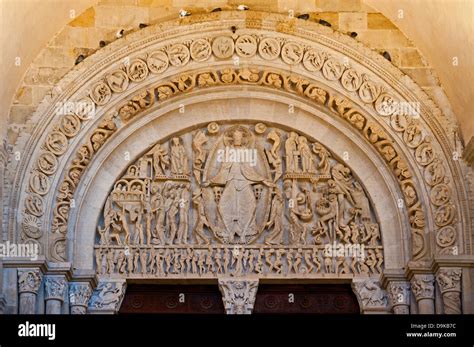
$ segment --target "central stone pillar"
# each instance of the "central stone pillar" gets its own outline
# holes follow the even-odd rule
[[[224,306],[227,314],[251,314],[253,310],[259,283],[259,279],[241,279],[232,278],[228,279],[218,279],[219,288],[222,294]]]
[[[435,314],[434,295],[434,276],[430,274],[415,274],[411,280],[411,288],[414,295],[418,304],[418,314]]]
[[[36,314],[36,302],[38,291],[42,282],[42,275],[39,269],[18,269],[19,303],[19,314]]]

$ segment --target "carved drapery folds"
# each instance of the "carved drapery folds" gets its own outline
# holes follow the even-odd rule
[[[253,310],[259,283],[258,279],[219,279],[219,288],[221,292],[225,309],[227,314],[251,314]]]
[[[399,154],[390,137],[398,136],[409,149],[430,193],[430,201],[436,227],[436,245],[438,252],[458,254],[457,231],[454,225],[457,212],[452,197],[452,183],[448,177],[448,171],[439,152],[439,143],[432,138],[422,120],[400,111],[400,100],[354,66],[342,64],[337,57],[315,45],[300,42],[298,38],[281,33],[277,36],[270,32],[262,32],[260,22],[257,30],[247,29],[245,33],[229,36],[218,34],[207,37],[191,38],[183,42],[164,42],[144,54],[131,55],[129,64],[110,69],[87,86],[87,93],[66,101],[81,105],[79,109],[66,113],[49,132],[35,160],[28,180],[29,186],[23,204],[22,239],[33,243],[42,238],[45,198],[51,188],[52,176],[56,174],[59,161],[71,142],[89,121],[96,108],[106,107],[114,94],[123,93],[133,85],[144,81],[151,76],[164,73],[170,66],[184,68],[189,62],[202,63],[215,59],[232,61],[233,56],[255,59],[254,67],[241,69],[231,67],[173,76],[167,82],[162,81],[155,86],[138,92],[133,97],[119,105],[113,127],[100,126],[78,153],[57,193],[53,215],[52,235],[49,247],[49,257],[55,261],[65,261],[65,236],[70,206],[81,175],[93,156],[113,132],[153,105],[181,93],[204,87],[237,84],[250,84],[281,89],[306,97],[336,113],[363,134],[392,168],[402,188],[412,230],[413,258],[422,258],[428,251],[424,233],[426,213],[423,209],[418,191],[408,164]],[[349,101],[316,83],[296,74],[286,75],[279,70],[257,68],[270,61],[278,62],[292,69],[297,66],[311,73],[321,71],[320,78],[330,83],[339,82],[341,87],[372,109],[391,130],[391,136],[371,121]],[[200,160],[198,156],[191,165],[193,177],[199,174]],[[280,163],[271,162],[277,176]],[[307,166],[312,164],[305,160],[303,164]]]
[[[36,314],[36,302],[38,291],[42,282],[42,275],[39,269],[22,269],[18,271],[19,305],[19,314]]]
[[[118,274],[123,277],[205,277],[257,275],[261,277],[303,276],[308,277],[338,277],[369,276],[381,274],[383,267],[383,253],[380,229],[362,185],[354,177],[350,169],[335,158],[325,147],[301,134],[268,126],[262,123],[252,124],[222,125],[211,123],[206,127],[156,144],[127,168],[123,176],[115,182],[104,206],[103,219],[98,228],[95,256],[97,273],[105,276]]]
[[[362,313],[368,313],[372,312],[377,313],[385,312],[387,309],[388,300],[386,292],[381,288],[380,284],[377,280],[369,279],[359,281],[355,281],[352,283],[352,287],[355,294],[358,299],[360,307]]]
[[[461,301],[461,286],[462,268],[441,268],[438,272],[436,278],[439,287],[441,292],[443,301],[444,313],[449,314],[462,314]]]

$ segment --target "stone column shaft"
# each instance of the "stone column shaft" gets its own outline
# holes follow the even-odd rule
[[[39,269],[18,269],[19,301],[19,314],[36,314],[36,302],[38,291],[42,282],[42,275]]]
[[[415,296],[418,306],[418,310],[419,314],[435,314],[434,295],[434,276],[430,274],[417,274],[412,277],[411,283],[411,289]]]
[[[45,294],[46,310],[46,314],[62,314],[62,305],[64,301],[64,297],[67,286],[67,279],[63,276],[47,276],[45,280]]]

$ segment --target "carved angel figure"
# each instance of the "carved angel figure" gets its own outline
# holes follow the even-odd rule
[[[270,245],[274,244],[281,244],[283,240],[283,227],[282,223],[283,211],[283,200],[281,192],[276,188],[274,190],[274,196],[272,200],[271,212],[269,220],[265,226],[269,227],[273,226],[273,230],[267,237],[265,240],[265,243]]]
[[[202,166],[205,162],[206,156],[206,152],[203,148],[203,145],[209,140],[203,131],[197,132],[192,141],[192,147],[194,155],[193,166],[193,173],[195,178],[197,182],[201,182]]]

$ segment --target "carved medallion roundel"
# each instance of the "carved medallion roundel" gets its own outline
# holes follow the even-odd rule
[[[38,171],[34,171],[30,177],[30,188],[33,192],[38,194],[40,195],[44,195],[49,191],[50,183],[47,176],[43,173]]]
[[[214,54],[217,58],[223,59],[228,58],[232,56],[234,52],[234,42],[232,38],[227,36],[219,36],[214,39],[212,45],[212,50]]]
[[[190,58],[190,56],[189,49],[183,44],[173,44],[169,49],[167,53],[168,53],[169,61],[172,65],[178,67],[187,64]]]
[[[91,99],[99,106],[104,105],[109,101],[112,95],[112,92],[109,86],[104,82],[100,82],[98,83],[92,87],[92,90],[90,94]]]
[[[46,146],[50,152],[58,156],[62,155],[66,150],[67,149],[68,141],[66,137],[63,133],[56,131],[49,134],[46,140]]]
[[[324,63],[325,59],[325,55],[323,53],[319,52],[314,49],[310,49],[305,52],[303,59],[303,64],[305,68],[309,71],[314,72],[319,71],[322,67]]]
[[[211,56],[212,52],[211,46],[209,42],[207,40],[203,39],[199,39],[195,41],[194,40],[190,47],[190,53],[193,60],[201,62],[206,60]]]
[[[299,44],[292,42],[290,42],[283,45],[281,55],[283,61],[288,64],[291,65],[297,64],[302,60],[303,56],[303,49]]]
[[[57,161],[56,156],[54,155],[50,152],[43,152],[39,157],[37,163],[38,168],[44,173],[48,175],[52,174],[56,171],[58,162]]]
[[[68,137],[74,137],[80,131],[81,127],[81,123],[80,118],[73,114],[69,114],[64,116],[63,116],[60,122],[60,129],[62,133]]]
[[[255,55],[257,51],[257,42],[255,38],[253,36],[249,35],[241,35],[236,41],[236,53],[240,56],[245,58],[249,58]]]
[[[43,214],[44,206],[43,199],[39,195],[32,193],[31,193],[26,197],[25,202],[25,206],[26,210],[28,213],[38,217],[42,215]]]
[[[137,60],[132,61],[129,66],[128,69],[128,75],[131,81],[136,82],[140,82],[144,80],[145,80],[148,75],[148,69],[147,65],[144,61],[140,59],[135,59]]]
[[[322,68],[322,71],[325,78],[331,81],[337,80],[341,77],[344,70],[344,67],[340,62],[333,58],[329,58],[324,64]]]
[[[128,88],[129,83],[129,79],[126,73],[122,70],[119,69],[107,75],[106,80],[110,88],[113,92],[120,93],[124,91]]]
[[[280,54],[281,49],[280,47],[280,43],[274,38],[265,38],[260,41],[260,42],[258,50],[261,57],[266,60],[273,60],[277,58]]]
[[[168,68],[169,64],[168,56],[163,52],[161,51],[155,51],[150,54],[147,59],[147,62],[149,70],[153,73],[159,73],[163,72]]]
[[[359,89],[359,95],[362,101],[366,103],[372,103],[377,99],[380,92],[380,88],[372,81],[371,80],[368,80],[364,81]]]

